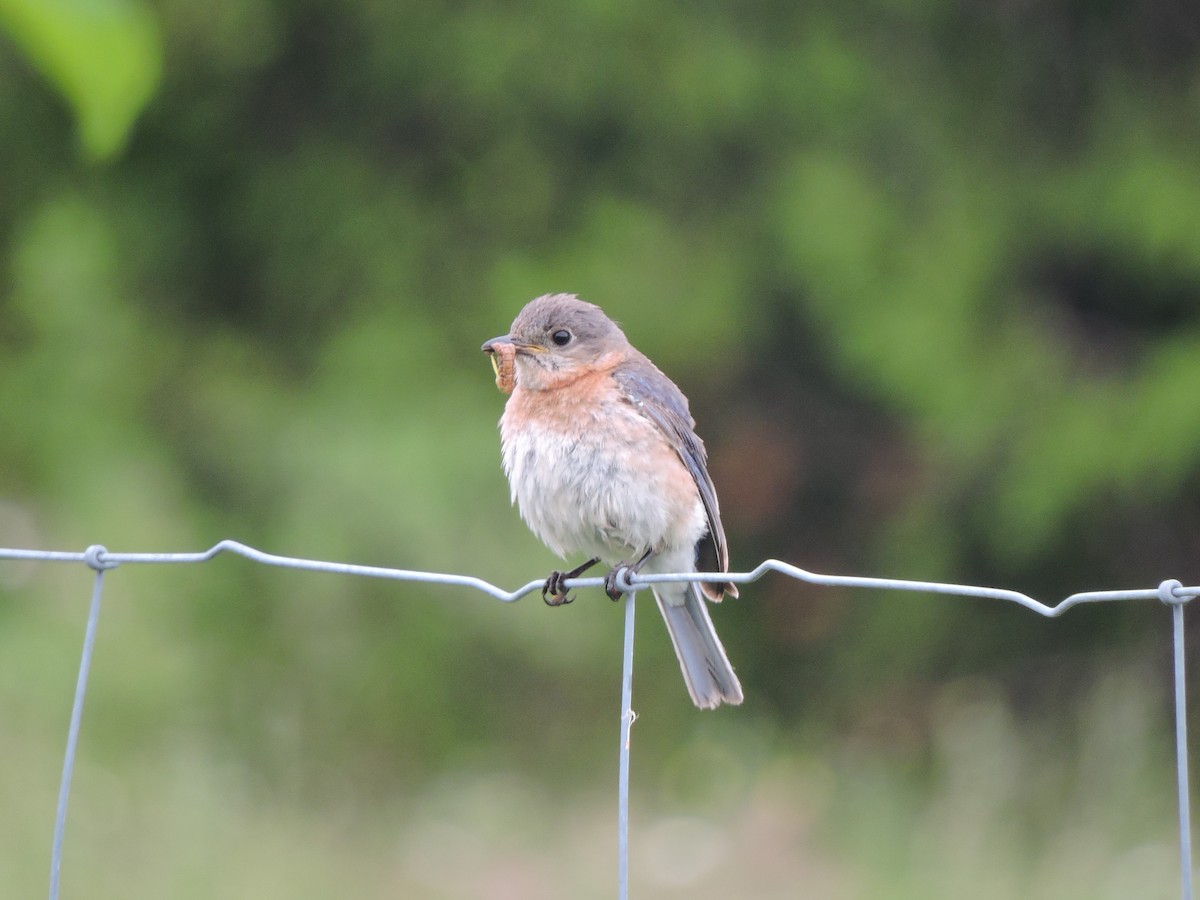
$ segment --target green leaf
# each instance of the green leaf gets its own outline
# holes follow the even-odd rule
[[[124,147],[135,120],[157,88],[161,72],[162,50],[158,27],[148,8],[137,0],[0,0],[0,25],[40,72],[52,83],[72,107],[78,126],[82,149],[90,160],[110,159]]]

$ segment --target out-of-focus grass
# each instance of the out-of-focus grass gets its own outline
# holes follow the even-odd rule
[[[663,759],[638,753],[637,731],[654,727],[654,709],[644,709],[633,734],[632,895],[639,898],[997,898],[1168,898],[1176,895],[1178,876],[1165,682],[1129,668],[1098,682],[1067,720],[1015,714],[1004,694],[990,682],[955,682],[936,688],[918,729],[858,727],[817,747],[759,724],[732,728],[706,718]],[[144,743],[132,729],[120,741],[104,731],[112,700],[88,709],[67,834],[62,881],[64,898],[325,898],[333,896],[521,899],[609,897],[615,886],[615,766],[567,790],[539,777],[538,733],[522,735],[531,763],[521,772],[481,767],[445,770],[409,788],[375,796],[333,783],[319,798],[270,780],[181,720]],[[37,896],[45,891],[55,796],[73,674],[66,617],[49,616],[23,634],[26,653],[7,657],[30,671],[9,670],[0,688],[6,723],[0,737],[5,770],[0,783],[0,894],[13,897]]]
[[[855,896],[901,898],[1148,898],[1177,896],[1179,867],[1173,798],[1173,758],[1165,736],[1164,713],[1169,686],[1128,669],[1102,680],[1069,719],[1018,722],[1000,695],[988,684],[952,684],[943,689],[933,705],[928,777],[915,781],[899,778],[887,755],[852,749],[839,764],[839,802],[831,811],[833,846],[856,859],[855,871],[865,879]]]

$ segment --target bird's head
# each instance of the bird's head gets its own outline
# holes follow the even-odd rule
[[[513,387],[507,381],[504,367],[506,358],[511,356],[515,384],[527,390],[544,390],[568,383],[598,366],[610,355],[625,350],[629,345],[624,333],[598,306],[581,300],[570,294],[550,294],[533,299],[517,315],[508,334],[491,339],[480,348],[491,355],[501,389]]]

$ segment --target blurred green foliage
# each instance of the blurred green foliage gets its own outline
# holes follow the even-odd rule
[[[0,25],[70,104],[78,123],[81,147],[86,155],[98,159],[109,158],[123,148],[135,120],[157,87],[161,71],[161,46],[154,17],[136,0],[6,0],[0,4]]]
[[[738,569],[773,555],[815,570],[997,583],[1051,598],[1070,591],[1200,579],[1200,162],[1200,37],[1188,4],[860,2],[803,4],[261,2],[0,2],[0,546],[193,550],[230,536],[279,553],[475,574],[505,585],[524,583],[556,565],[509,509],[494,426],[503,402],[478,347],[537,293],[569,289],[603,305],[689,395],[709,450]],[[346,818],[420,831],[394,798],[415,795],[438,811],[511,801],[533,821],[554,804],[527,793],[570,791],[587,822],[613,771],[620,614],[598,594],[557,612],[530,601],[507,607],[456,591],[281,572],[223,559],[200,568],[119,570],[110,574],[71,847],[100,847],[105,801],[124,795],[126,828],[146,808],[171,836],[162,867],[131,877],[115,847],[76,863],[114,896],[175,894],[192,877],[199,897],[265,895],[236,848],[275,828],[344,862],[324,873],[299,865],[313,897],[370,853]],[[964,820],[1005,836],[1007,799],[973,819],[943,787],[966,757],[947,748],[943,696],[963,679],[986,688],[970,715],[1014,744],[996,765],[1032,766],[1093,736],[1044,729],[1089,697],[1099,673],[1160,658],[1164,617],[1141,606],[1077,611],[1053,626],[1018,610],[932,598],[845,595],[777,580],[762,581],[713,613],[748,690],[745,707],[702,717],[689,706],[665,637],[646,606],[639,641],[639,790],[670,808],[733,809],[715,774],[751,806],[737,832],[752,843],[755,809],[790,815],[811,872],[840,852],[856,859],[811,896],[922,896],[963,896],[933,871]],[[34,860],[53,811],[51,758],[60,752],[87,573],[7,564],[0,573],[1,707],[16,759],[38,760],[18,840]],[[212,882],[185,847],[194,827],[221,818],[211,793],[239,796],[229,822],[204,846],[231,863],[228,882]],[[893,859],[866,851],[888,841],[862,824],[874,816],[931,842]],[[1034,836],[1060,830],[1083,806],[1068,796],[1028,821]],[[1057,870],[1012,883],[1015,896],[1066,896]],[[1161,717],[1149,717],[1138,753],[1161,753]],[[1139,839],[1114,826],[1101,842],[1118,858]],[[38,885],[38,866],[0,875],[0,883]],[[1109,779],[1116,750],[1079,778]],[[359,891],[389,893],[369,863]],[[931,789],[931,811],[914,810],[914,783]],[[1037,859],[1039,847],[1011,839],[1004,852]],[[1037,801],[1005,780],[991,796]],[[800,793],[788,812],[759,799]],[[295,861],[296,852],[263,840],[263,852]],[[480,896],[460,883],[437,896]]]

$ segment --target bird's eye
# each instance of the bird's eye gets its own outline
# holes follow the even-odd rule
[[[571,340],[571,333],[565,329],[555,330],[551,336],[551,338],[554,344],[560,347],[567,345]]]

